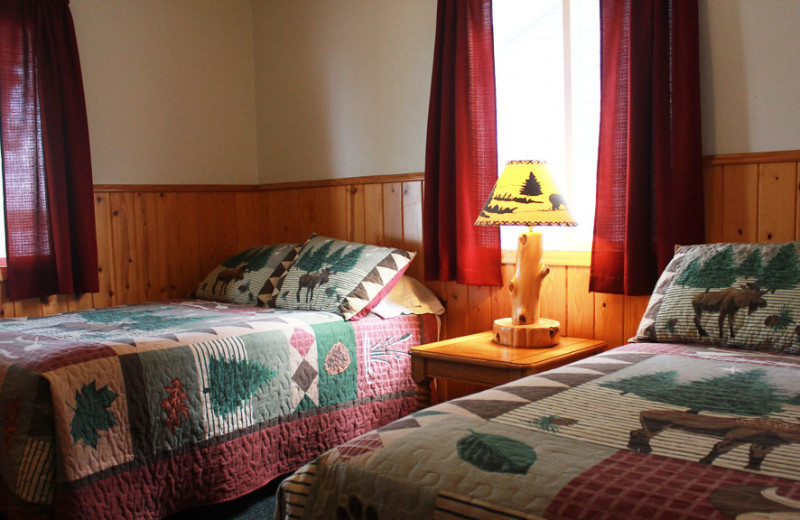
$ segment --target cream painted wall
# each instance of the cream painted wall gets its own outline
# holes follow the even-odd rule
[[[423,171],[425,135],[437,0],[71,0],[82,61],[96,183],[148,184],[241,183],[290,181]],[[794,53],[800,46],[800,0],[700,0],[701,82],[704,154],[715,154],[800,149],[800,64]]]
[[[418,171],[424,169],[424,145],[436,11],[435,0],[409,0],[395,3],[389,0],[253,0],[256,73],[259,171],[261,182],[268,182]],[[800,45],[800,0],[699,0],[702,115],[704,155],[800,149],[800,60],[795,55]]]
[[[800,149],[800,60],[797,53],[800,45],[800,0],[700,0],[700,45],[703,140],[703,154],[720,154]]]
[[[249,184],[258,182],[256,142],[254,62],[251,0],[72,0],[71,5],[81,59],[87,106],[95,183],[146,184]]]
[[[256,77],[256,106],[258,129],[258,163],[261,183],[423,171],[429,94],[436,20],[436,0],[253,0]]]

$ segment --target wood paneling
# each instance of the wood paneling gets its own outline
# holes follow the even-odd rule
[[[757,239],[758,217],[757,219],[758,203],[759,168],[757,164],[738,164],[723,167],[722,212],[722,242],[753,242]]]
[[[757,241],[762,242],[781,242],[794,240],[796,219],[787,217],[786,208],[796,207],[797,191],[797,163],[767,163],[759,165],[758,183],[757,228]]]
[[[403,247],[419,253],[409,272],[418,278],[422,278],[422,212],[424,187],[422,173],[255,186],[96,186],[95,202],[101,291],[91,295],[64,296],[9,302],[4,283],[0,284],[0,315],[7,317],[45,314],[64,311],[186,296],[213,265],[246,246],[278,242],[302,242],[313,232],[355,241]],[[707,241],[777,241],[800,239],[800,198],[798,194],[800,151],[710,157],[705,159],[704,176]],[[634,334],[648,298],[589,293],[588,255],[562,255],[546,252],[552,269],[544,284],[542,315],[562,322],[562,335],[603,339],[613,348]],[[507,287],[468,287],[453,283],[428,282],[429,287],[446,303],[448,311],[443,321],[443,337],[454,337],[487,330],[494,319],[511,315]],[[503,265],[503,278],[506,285],[513,274],[513,264]]]
[[[705,221],[705,233],[707,242],[718,242],[722,240],[723,220],[723,207],[722,203],[723,181],[723,166],[709,165],[704,168],[704,199]]]
[[[114,262],[111,226],[111,212],[108,194],[102,193],[95,193],[95,211],[96,231],[98,238],[98,260],[99,292],[92,295],[92,304],[97,307],[106,307],[112,304],[114,283],[111,276],[114,271]]]

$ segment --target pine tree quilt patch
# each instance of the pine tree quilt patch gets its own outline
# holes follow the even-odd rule
[[[713,244],[681,247],[662,275],[654,291],[634,341],[654,341],[710,344],[795,354],[800,353],[800,241],[780,244]]]
[[[700,350],[696,356],[675,356],[668,359],[658,356],[619,370],[610,375],[602,375],[571,389],[569,394],[560,393],[518,408],[493,420],[535,431],[545,431],[551,434],[637,452],[658,454],[706,464],[714,464],[734,469],[750,469],[778,477],[799,479],[800,444],[795,442],[795,435],[800,433],[800,426],[796,419],[800,414],[800,393],[796,381],[800,362],[766,367],[733,361],[721,365],[713,352],[707,356]]]
[[[156,517],[201,501],[231,499],[258,487],[361,431],[383,425],[411,411],[414,404],[408,349],[436,338],[437,328],[434,316],[408,316],[390,320],[371,318],[349,323],[334,313],[260,308],[196,300],[143,304],[34,318],[0,320],[0,487],[7,519],[35,514],[51,515],[56,500],[60,513],[70,511],[94,517]]]

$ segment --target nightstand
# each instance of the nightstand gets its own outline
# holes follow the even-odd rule
[[[544,348],[523,348],[503,346],[493,342],[493,333],[489,331],[418,346],[411,349],[412,377],[417,385],[416,396],[417,410],[430,406],[431,391],[430,384],[433,378],[442,378],[489,386],[493,386],[509,382],[528,375],[555,368],[604,351],[607,347],[606,342],[600,340],[562,337],[557,345]]]

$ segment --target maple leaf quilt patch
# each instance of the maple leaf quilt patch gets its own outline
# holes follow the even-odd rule
[[[98,430],[106,430],[118,425],[113,414],[108,408],[118,396],[106,386],[96,389],[96,382],[92,381],[82,387],[80,391],[76,391],[75,398],[75,409],[70,428],[73,439],[76,443],[81,440],[93,448],[97,448]]]

